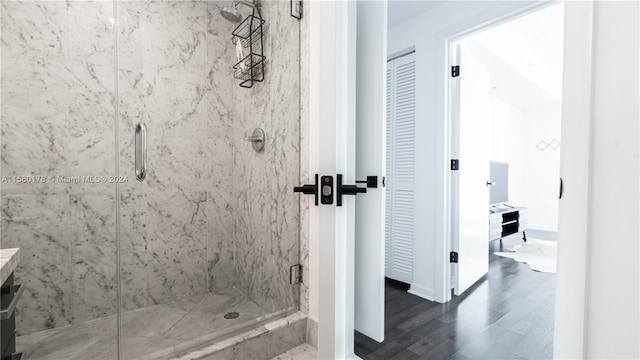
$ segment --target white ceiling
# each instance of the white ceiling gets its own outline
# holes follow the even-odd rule
[[[519,107],[526,107],[551,104],[561,101],[562,83],[562,66],[564,5],[560,3],[467,37],[462,41],[472,43],[476,54],[491,74],[492,94],[506,102]],[[398,25],[445,2],[447,0],[388,0],[388,28]]]
[[[473,46],[474,52],[489,71],[491,78],[493,95],[515,106],[524,107],[553,104],[561,101],[562,85],[563,20],[564,10],[563,4],[559,4],[531,14],[473,35],[463,40]]]
[[[524,109],[544,105],[557,104],[560,100],[552,95],[547,91],[533,83],[532,81],[511,65],[506,62],[491,51],[485,47],[475,42],[466,42],[467,46],[463,46],[463,50],[471,50],[464,53],[467,54],[471,51],[489,72],[492,89],[491,90],[491,95],[507,103]]]
[[[388,29],[412,18],[445,2],[441,0],[388,0]]]

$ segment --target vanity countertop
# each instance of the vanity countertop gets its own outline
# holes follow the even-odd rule
[[[8,249],[0,249],[0,285],[2,285],[16,268],[19,262],[19,248],[10,248]]]

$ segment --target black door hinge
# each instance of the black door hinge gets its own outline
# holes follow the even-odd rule
[[[458,254],[459,253],[451,251],[453,252],[450,252],[450,263],[458,263]]]
[[[451,71],[451,76],[454,77],[458,77],[460,74],[460,66],[458,65],[454,66],[452,66]]]
[[[451,169],[452,171],[456,171],[459,170],[459,159],[451,159]]]

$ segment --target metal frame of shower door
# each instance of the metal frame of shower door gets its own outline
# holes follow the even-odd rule
[[[120,184],[116,181],[115,188],[115,206],[116,226],[115,230],[116,244],[116,330],[116,343],[117,359],[123,359],[122,344],[123,344],[122,335],[122,288],[121,281],[122,277],[121,262],[121,243],[120,220]],[[118,25],[118,0],[113,0],[113,16],[114,46],[114,91],[115,97],[114,106],[115,136],[114,143],[115,171],[118,178],[120,177],[119,157],[120,153],[119,144],[119,81],[118,34],[119,30]]]

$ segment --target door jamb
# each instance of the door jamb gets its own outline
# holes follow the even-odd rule
[[[356,74],[352,66],[355,62],[354,52],[355,34],[355,2],[331,1],[311,1],[308,18],[309,26],[309,174],[335,175],[342,172],[350,182],[355,181],[355,143],[347,141],[354,134],[355,118],[355,83],[344,80],[347,73]],[[349,214],[353,215],[354,199],[349,199],[343,208],[332,206],[309,206],[309,262],[310,266],[309,303],[309,317],[318,316],[318,358],[337,359],[354,359],[353,292],[353,252],[354,239],[353,222],[348,220]]]

